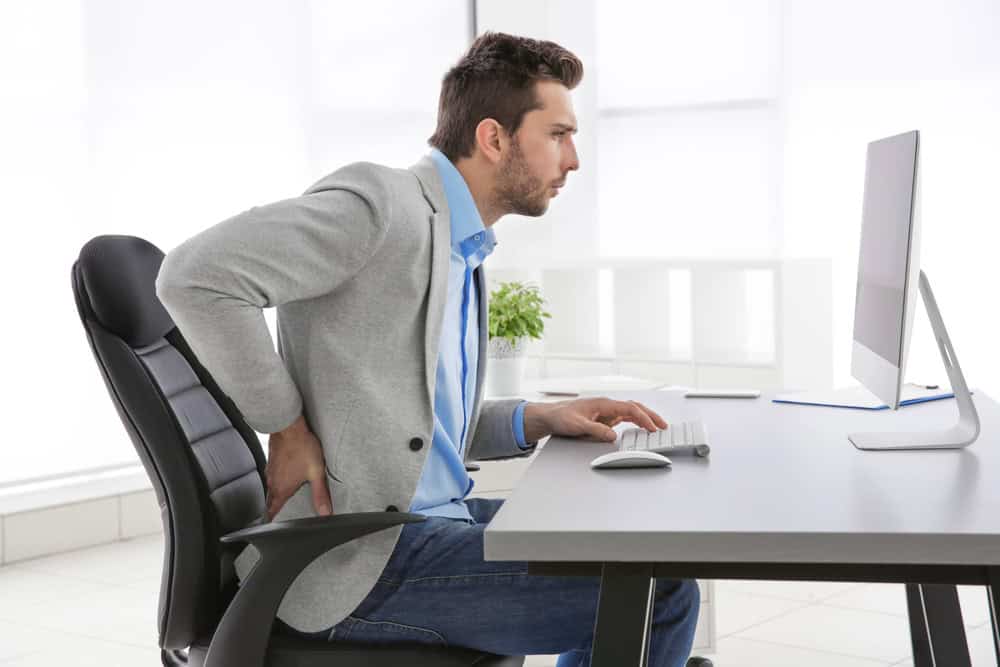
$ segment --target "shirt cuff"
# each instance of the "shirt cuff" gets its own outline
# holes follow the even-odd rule
[[[525,442],[524,423],[524,411],[527,401],[522,401],[514,410],[512,418],[512,425],[516,443],[521,449],[530,449],[531,447]]]

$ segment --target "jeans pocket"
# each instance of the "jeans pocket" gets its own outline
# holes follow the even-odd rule
[[[387,620],[371,620],[353,616],[347,617],[351,623],[345,639],[352,642],[379,644],[414,643],[436,646],[447,646],[447,642],[441,634],[431,629]],[[339,629],[334,633],[335,638],[344,637],[344,633],[341,633]]]

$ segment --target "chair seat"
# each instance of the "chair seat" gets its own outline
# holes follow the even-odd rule
[[[267,653],[266,667],[399,667],[404,665],[410,667],[522,667],[525,659],[521,656],[500,656],[460,647],[435,647],[413,643],[390,645],[376,645],[347,642],[326,642],[276,633],[272,637]],[[189,650],[189,666],[199,667],[203,664],[210,638],[198,643]]]

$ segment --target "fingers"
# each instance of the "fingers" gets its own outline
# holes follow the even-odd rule
[[[617,433],[611,428],[598,421],[594,421],[588,420],[585,425],[586,433],[595,439],[607,441],[613,441],[617,439]]]
[[[667,427],[667,422],[658,414],[644,405],[636,401],[622,401],[604,398],[597,405],[597,411],[596,420],[605,425],[613,426],[623,420],[627,420],[649,431],[653,431]]]
[[[635,424],[650,431],[654,431],[659,428],[653,420],[637,402],[633,401],[610,401],[611,405],[611,414],[622,417]]]
[[[289,495],[279,496],[274,494],[269,488],[266,500],[266,505],[267,517],[269,522],[273,520],[275,516],[280,510],[288,499]]]
[[[332,515],[332,503],[324,473],[310,480],[312,492],[312,501],[318,515],[323,516]]]
[[[657,428],[662,429],[667,427],[668,425],[664,418],[654,411],[638,401],[629,401],[646,413],[654,423]]]
[[[312,503],[318,516],[324,516],[333,514],[330,494],[324,477],[321,476],[318,480],[309,480],[311,491]],[[266,497],[266,512],[268,521],[272,521],[289,499],[295,492],[280,494],[269,488]],[[297,491],[299,487],[294,490]]]

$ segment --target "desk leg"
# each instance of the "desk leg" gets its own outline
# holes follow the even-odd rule
[[[595,625],[591,667],[646,667],[648,660],[652,609],[655,586],[654,569],[651,564],[631,563],[604,563],[602,570],[598,609]]]
[[[914,663],[914,667],[971,667],[971,659],[969,654],[957,591],[955,585],[933,584],[906,584],[906,590]]]
[[[989,584],[987,588],[991,624],[994,647],[998,665],[1000,665],[1000,569],[996,568],[990,568],[988,576]]]

